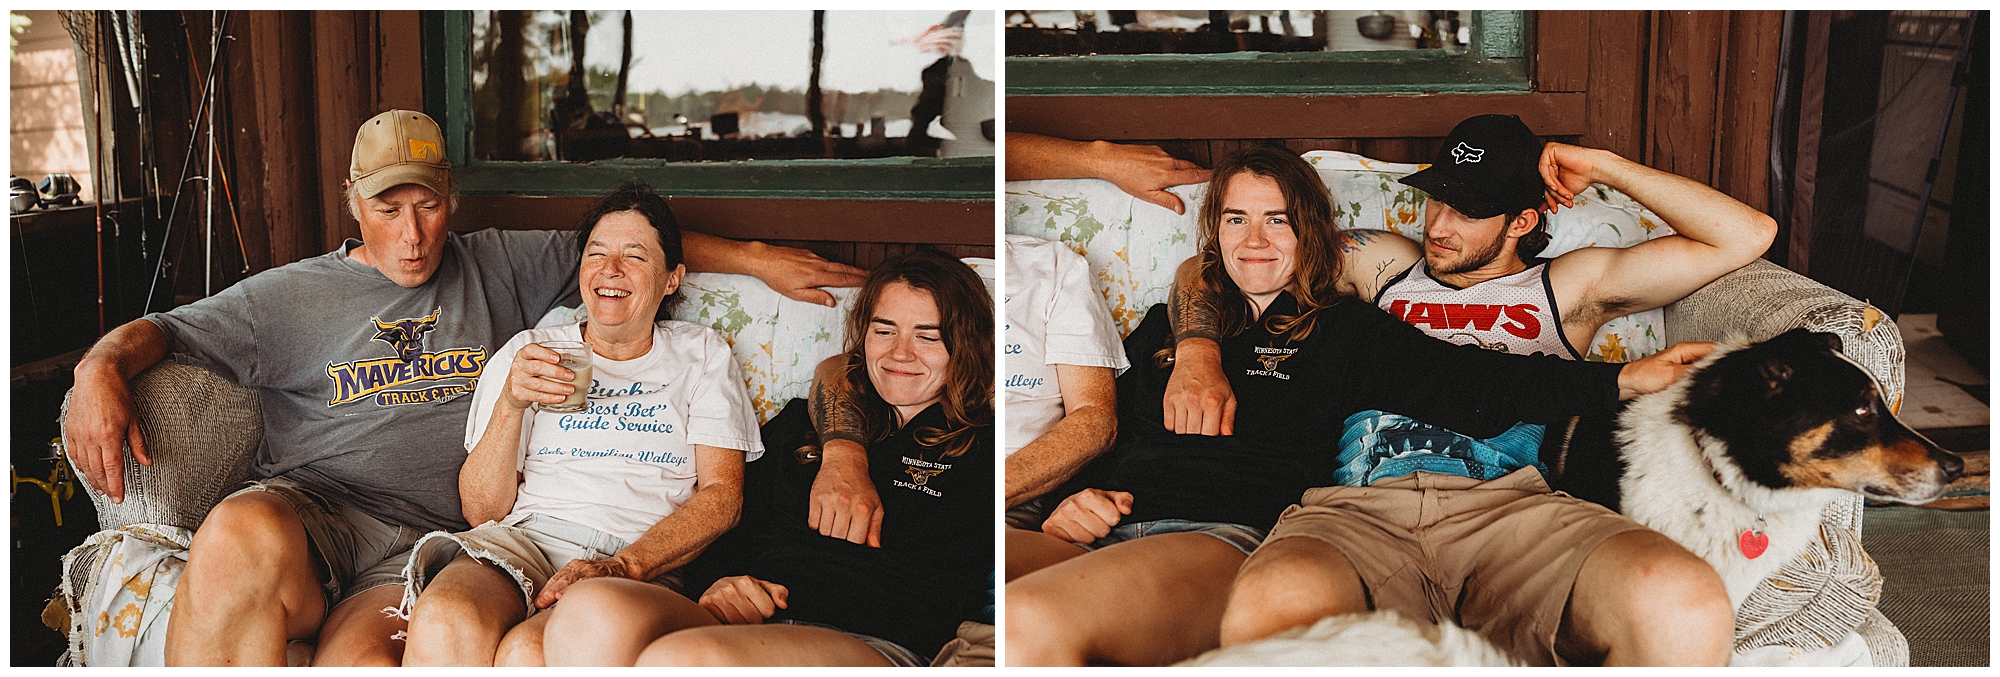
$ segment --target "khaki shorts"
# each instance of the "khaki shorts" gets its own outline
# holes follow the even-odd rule
[[[402,573],[409,550],[422,534],[418,530],[383,522],[356,508],[306,488],[297,482],[281,476],[252,482],[229,497],[254,492],[270,493],[284,499],[292,506],[307,535],[311,554],[320,573],[325,601],[329,612],[342,601],[371,588],[404,583]]]
[[[1312,537],[1341,549],[1359,572],[1374,610],[1391,609],[1405,616],[1432,621],[1450,620],[1489,639],[1515,657],[1535,665],[1565,665],[1553,648],[1570,593],[1585,559],[1605,538],[1645,527],[1601,506],[1551,491],[1535,468],[1524,468],[1492,481],[1422,472],[1385,480],[1369,487],[1320,487],[1306,491],[1300,504],[1287,509],[1264,542],[1265,546],[1289,537]]]
[[[490,522],[465,532],[431,532],[417,542],[398,581],[407,585],[400,614],[406,619],[426,584],[462,552],[496,568],[511,578],[520,588],[528,616],[535,615],[534,598],[552,576],[574,559],[597,560],[614,555],[628,545],[624,540],[587,526],[532,512],[514,524],[506,525]],[[649,581],[685,596],[680,570],[676,568]]]

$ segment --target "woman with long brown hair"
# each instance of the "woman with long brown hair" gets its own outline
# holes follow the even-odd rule
[[[1200,215],[1199,294],[1179,302],[1206,304],[1221,321],[1221,362],[1239,402],[1233,436],[1175,435],[1163,417],[1161,398],[1171,371],[1170,353],[1161,360],[1137,359],[1120,384],[1120,440],[1103,483],[1066,497],[1037,531],[1009,530],[1008,663],[1018,665],[1167,664],[1217,646],[1221,616],[1239,567],[1285,510],[1308,488],[1329,483],[1341,423],[1350,413],[1370,408],[1397,411],[1458,430],[1496,433],[1518,421],[1538,421],[1613,409],[1619,396],[1665,383],[1620,381],[1634,367],[1507,355],[1436,341],[1373,306],[1341,295],[1338,287],[1343,263],[1327,191],[1307,162],[1281,149],[1252,147],[1217,162]],[[1143,356],[1168,345],[1167,321],[1156,309],[1127,340],[1128,352]],[[1017,563],[1015,553],[1032,554],[1033,564]]]
[[[620,596],[621,590],[573,587],[565,603],[584,595],[589,607],[646,606],[651,620],[641,624],[607,614],[562,614],[549,622],[547,637],[590,638],[570,647],[547,644],[547,664],[736,665],[923,665],[954,637],[959,622],[984,616],[993,552],[992,301],[979,277],[961,262],[928,249],[892,259],[876,267],[857,296],[838,370],[861,407],[871,479],[885,510],[878,548],[824,536],[800,520],[769,533],[740,575],[720,579],[696,600],[650,589],[645,600]]]

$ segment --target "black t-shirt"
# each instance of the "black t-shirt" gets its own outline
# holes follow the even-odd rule
[[[944,447],[923,447],[912,436],[923,427],[944,428],[946,421],[941,405],[933,405],[886,439],[868,445],[870,475],[885,510],[879,549],[821,535],[798,520],[781,526],[768,546],[754,557],[746,574],[788,587],[788,606],[772,618],[816,622],[893,641],[921,656],[934,655],[955,636],[959,622],[982,618],[994,562],[994,442],[991,425],[978,428],[973,446],[961,456],[940,459]]]
[[[1546,422],[1570,415],[1610,411],[1617,405],[1617,375],[1622,365],[1571,361],[1549,356],[1517,356],[1439,341],[1370,304],[1347,298],[1320,312],[1315,330],[1306,340],[1289,342],[1269,332],[1263,322],[1221,342],[1222,366],[1237,399],[1233,436],[1175,435],[1163,426],[1161,400],[1171,370],[1139,358],[1120,380],[1120,440],[1117,455],[1103,488],[1134,493],[1133,510],[1123,523],[1171,518],[1238,523],[1267,529],[1309,487],[1330,485],[1342,422],[1354,412],[1372,408],[1401,414],[1481,438],[1494,436],[1519,421]],[[1165,306],[1157,306],[1127,340],[1128,355],[1149,355],[1166,340]],[[1265,315],[1296,313],[1296,300],[1287,292],[1272,302]]]

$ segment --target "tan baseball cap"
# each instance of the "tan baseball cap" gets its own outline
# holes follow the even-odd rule
[[[424,185],[442,196],[450,193],[450,165],[444,154],[444,140],[437,122],[421,112],[397,109],[383,112],[364,122],[356,136],[351,158],[350,178],[362,198],[372,198],[384,191],[402,184]]]

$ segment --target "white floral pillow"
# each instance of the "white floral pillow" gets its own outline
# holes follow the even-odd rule
[[[1108,182],[1092,178],[1007,182],[1006,232],[1061,241],[1087,259],[1095,276],[1094,284],[1105,299],[1122,336],[1136,328],[1148,307],[1165,301],[1177,266],[1195,253],[1196,213],[1206,189],[1205,183],[1171,188],[1188,206],[1186,215],[1175,214],[1172,210],[1135,199]]]

